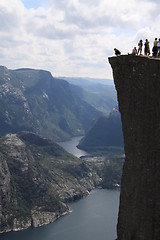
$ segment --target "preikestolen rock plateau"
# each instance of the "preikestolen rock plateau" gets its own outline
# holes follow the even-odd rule
[[[155,58],[141,57],[143,56],[121,55],[123,56],[109,58],[109,61],[112,67],[114,79],[118,97],[119,107],[121,114],[123,128],[125,155],[125,161],[123,171],[122,181],[118,222],[118,240],[158,240],[160,237],[160,159],[160,85],[160,60]]]

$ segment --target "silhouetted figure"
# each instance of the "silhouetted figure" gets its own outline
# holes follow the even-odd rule
[[[160,56],[160,37],[157,44],[158,52],[158,56]]]
[[[142,49],[143,43],[141,39],[138,44],[138,53],[136,53],[142,55]]]
[[[157,47],[158,42],[157,38],[155,38],[154,43],[153,50],[152,48],[153,56],[156,57],[158,53],[158,45]]]
[[[137,55],[138,54],[137,49],[135,46],[132,51],[132,55]]]
[[[144,54],[147,56],[148,56],[150,55],[150,51],[149,42],[147,38],[144,45],[145,46],[144,50]]]
[[[120,56],[121,54],[121,53],[118,49],[114,48],[115,54],[116,56]]]

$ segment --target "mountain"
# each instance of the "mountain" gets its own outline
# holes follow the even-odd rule
[[[94,85],[89,86],[87,89],[85,88],[74,85],[71,85],[71,89],[73,92],[74,93],[86,102],[96,109],[104,115],[109,115],[109,114],[113,108],[113,107],[117,105],[117,97],[115,89],[115,87],[111,85],[94,84]]]
[[[125,160],[123,168],[121,191],[120,203],[117,230],[117,240],[151,240],[149,239],[156,240],[160,239],[160,156],[160,105],[159,101],[160,95],[160,59],[152,57],[127,55],[121,55],[121,56],[108,58],[113,71],[114,80],[118,96],[119,108],[121,113],[124,138]]]
[[[113,154],[106,159],[100,156],[89,156],[79,159],[70,154],[57,144],[51,140],[44,138],[39,135],[28,132],[22,132],[18,134],[8,134],[0,139],[0,182],[1,186],[0,197],[0,233],[12,230],[20,230],[25,229],[31,226],[36,227],[55,221],[59,217],[69,212],[68,202],[76,200],[88,195],[89,191],[99,186],[105,188],[116,188],[120,186],[121,178],[121,171],[123,163],[123,157],[122,153],[118,154]]]
[[[108,85],[110,85],[114,86],[114,84],[113,80],[109,79],[97,78],[81,77],[60,77],[60,78],[65,80],[70,83],[74,85],[76,85],[86,88],[84,87],[88,87],[96,84]]]
[[[36,227],[53,221],[62,215],[68,212],[69,208],[67,202],[80,198],[88,193],[92,189],[100,183],[101,179],[96,172],[86,165],[84,161],[75,157],[67,152],[58,145],[52,141],[35,134],[27,132],[24,132],[20,134],[8,134],[4,137],[0,139],[0,181],[1,185],[0,198],[0,232],[3,232],[11,230],[18,230],[27,228],[31,226]]]
[[[66,80],[70,83],[71,83],[71,88],[74,93],[76,93],[79,97],[102,113],[106,115],[110,115],[109,114],[113,108],[113,107],[117,105],[117,96],[115,88],[112,80],[102,79],[74,78],[63,78]]]
[[[4,136],[7,133],[16,133],[23,130],[31,131],[52,139],[59,140],[63,140],[76,135],[82,135],[89,127],[94,119],[101,115],[96,109],[83,100],[72,91],[69,83],[63,80],[53,78],[50,72],[42,70],[28,69],[24,69],[10,70],[5,67],[0,66],[0,122],[1,122],[0,129],[0,136]]]
[[[119,111],[118,111],[115,107],[111,113],[110,113],[109,117],[105,117],[105,116],[100,117],[86,134],[84,138],[82,138],[78,146],[78,147],[87,151],[94,151],[97,149],[103,149],[109,147],[123,147],[123,137],[121,119]]]

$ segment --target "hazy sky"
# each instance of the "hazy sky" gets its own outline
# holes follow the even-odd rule
[[[148,38],[150,42],[151,48],[155,37],[160,38],[160,1],[146,0],[0,0],[0,64],[12,69],[24,67],[39,68],[48,70],[52,72],[53,76],[68,76],[106,78],[112,78],[112,72],[108,62],[108,57],[113,55],[113,48],[116,47],[124,54],[130,52],[140,39]]]

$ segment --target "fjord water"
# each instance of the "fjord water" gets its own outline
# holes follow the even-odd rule
[[[57,143],[67,151],[70,153],[72,153],[74,156],[79,157],[84,156],[89,154],[87,152],[77,148],[76,146],[77,146],[82,137],[82,136],[78,137],[74,137],[69,141],[61,142]]]
[[[18,232],[13,232],[2,234],[0,234],[0,240],[63,240],[112,240],[116,239],[116,226],[118,213],[119,197],[119,191],[113,190],[95,189],[97,190],[92,191],[89,196],[77,201],[70,204],[73,212],[65,216],[60,218],[56,221],[48,225],[37,228],[30,228],[26,230]],[[81,138],[74,138],[71,141],[60,144],[60,145],[77,157],[88,154],[85,152],[77,149],[76,146]]]
[[[1,234],[0,237],[1,240],[83,240],[112,240],[116,239],[116,226],[118,210],[119,195],[119,191],[98,189],[91,192],[89,196],[73,203],[70,205],[73,210],[73,212],[65,216],[60,218],[55,222],[48,225],[37,228],[32,228],[19,232],[12,232],[5,234]]]

